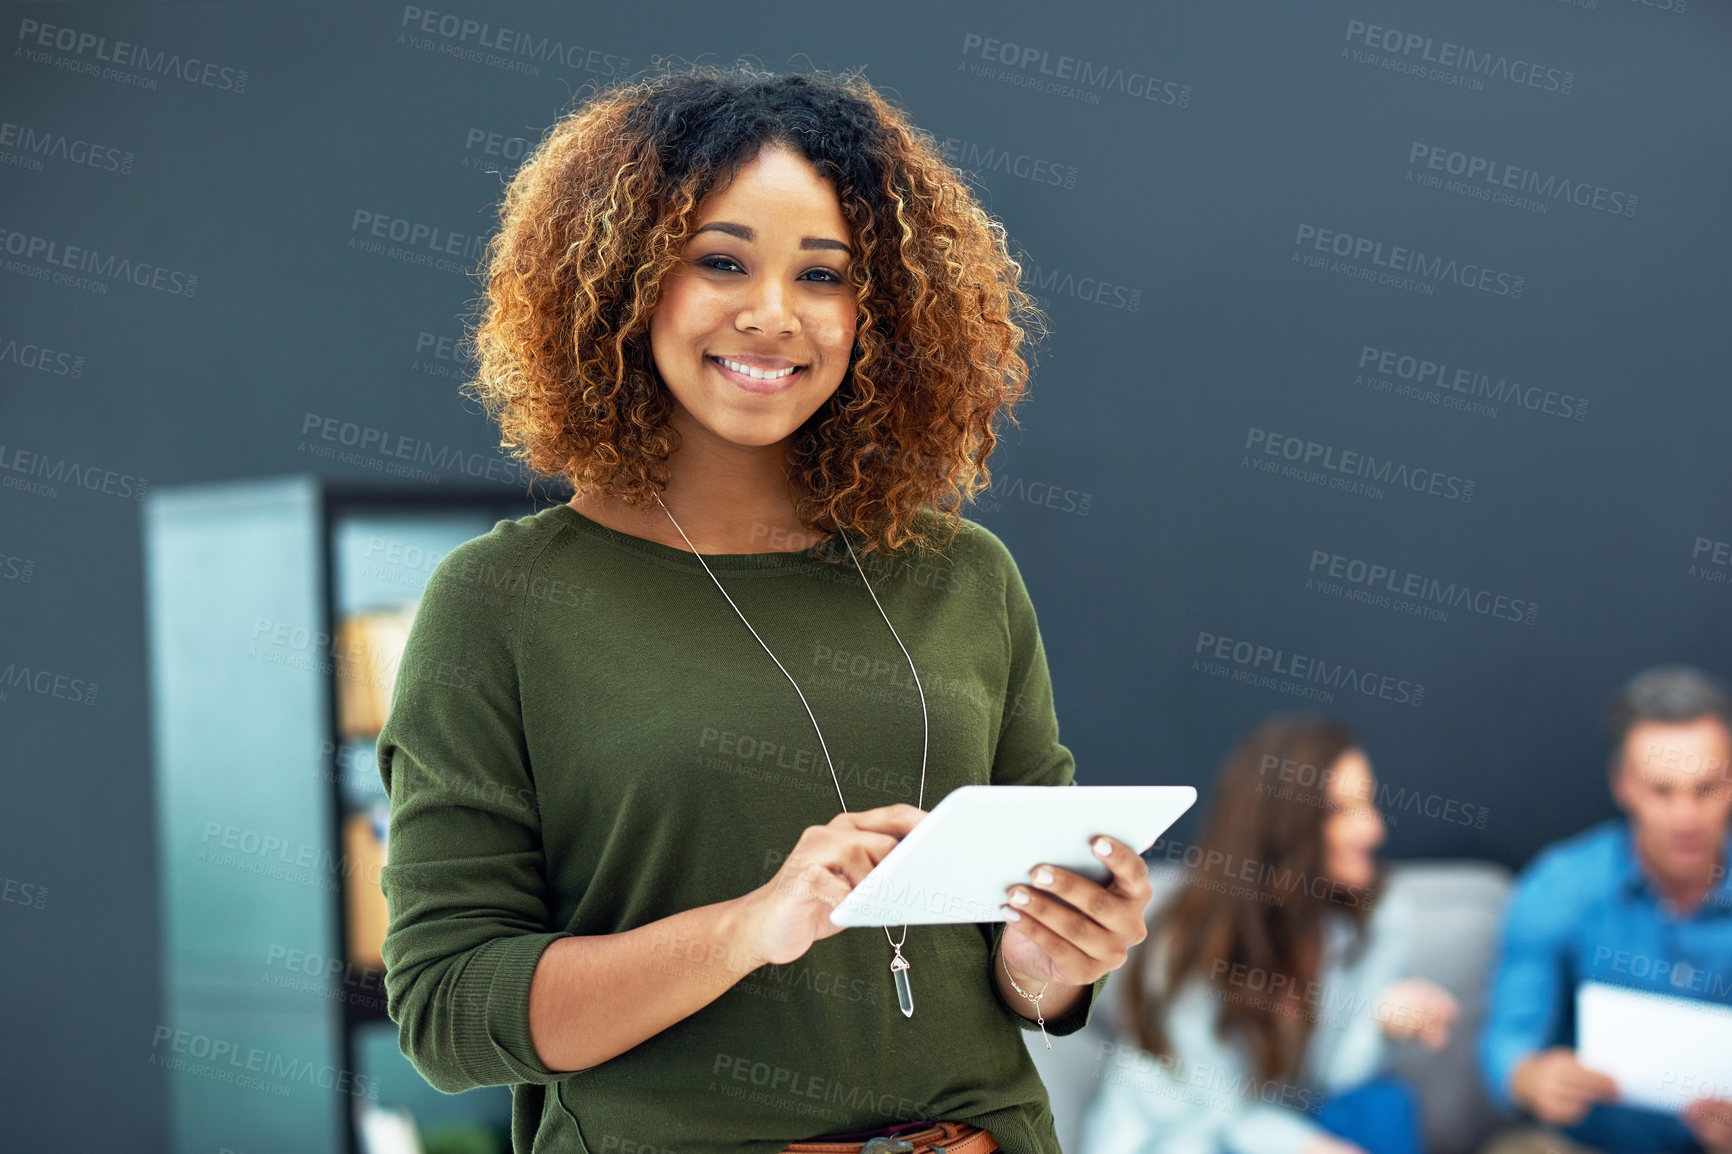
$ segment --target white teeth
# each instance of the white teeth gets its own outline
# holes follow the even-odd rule
[[[797,366],[771,372],[756,369],[721,357],[717,357],[718,362],[733,371],[761,380],[775,380],[787,376],[796,370]]]

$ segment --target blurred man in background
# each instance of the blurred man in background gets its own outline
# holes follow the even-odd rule
[[[1732,880],[1728,880],[1728,823],[1732,802],[1732,699],[1722,685],[1691,666],[1666,666],[1643,671],[1624,686],[1609,709],[1611,792],[1624,815],[1543,850],[1517,881],[1505,917],[1500,960],[1494,974],[1480,1060],[1489,1091],[1501,1106],[1528,1114],[1529,1124],[1493,1139],[1486,1154],[1652,1154],[1663,1151],[1732,1152],[1732,1094],[1696,1098],[1677,1115],[1620,1105],[1614,1080],[1581,1064],[1575,1048],[1576,985],[1589,981],[1732,1005]]]

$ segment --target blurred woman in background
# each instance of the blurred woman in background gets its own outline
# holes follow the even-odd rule
[[[1184,883],[1154,916],[1149,936],[1127,962],[1120,1049],[1103,1066],[1102,1085],[1083,1123],[1082,1154],[1152,1154],[1234,1151],[1250,1154],[1415,1154],[1422,1149],[1415,1101],[1404,1083],[1380,1077],[1385,1038],[1418,1039],[1435,1049],[1445,1044],[1458,1008],[1448,992],[1425,980],[1402,980],[1415,912],[1406,898],[1382,896],[1383,871],[1374,853],[1385,838],[1371,765],[1350,729],[1329,719],[1277,716],[1242,738],[1225,763],[1199,845],[1186,848]]]

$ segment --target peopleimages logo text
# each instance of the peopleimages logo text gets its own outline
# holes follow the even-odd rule
[[[1588,400],[1572,394],[1549,390],[1500,377],[1495,381],[1486,373],[1363,344],[1357,367],[1424,386],[1479,397],[1493,402],[1519,405],[1523,408],[1570,420],[1583,421],[1588,408]]]
[[[133,171],[134,153],[119,148],[9,121],[0,121],[0,147],[15,149],[29,156],[62,160],[70,164],[128,175]]]
[[[17,231],[0,226],[0,253],[43,264],[90,274],[112,281],[125,281],[141,287],[188,298],[196,297],[198,275],[147,261],[139,261],[111,252],[106,254],[87,246],[71,245],[55,239]]]
[[[1199,630],[1193,650],[1194,660],[1212,659],[1276,677],[1286,677],[1298,682],[1351,692],[1419,707],[1423,703],[1425,684],[1372,670],[1361,670],[1347,662],[1333,662],[1319,656],[1289,652],[1281,648]]]
[[[183,58],[178,52],[154,50],[146,46],[121,40],[110,41],[107,37],[65,26],[43,23],[34,19],[21,18],[17,40],[26,45],[55,50],[158,76],[174,77],[188,83],[243,94],[247,87],[249,72],[190,56]]]
[[[404,5],[400,22],[401,28],[441,38],[455,45],[470,45],[536,62],[561,65],[569,70],[611,76],[620,75],[629,70],[630,60],[627,56],[503,26],[495,26],[483,21],[413,5]]]
[[[45,479],[48,490],[59,484],[75,484],[85,489],[142,501],[148,489],[148,480],[120,473],[94,465],[85,466],[66,458],[56,458],[40,452],[12,446],[9,453],[6,443],[0,443],[0,473],[16,472]],[[5,487],[24,487],[12,484],[15,479],[7,475]],[[42,495],[56,496],[58,491],[49,491]]]
[[[1636,217],[1639,201],[1638,195],[1581,180],[1574,180],[1555,174],[1544,174],[1534,169],[1415,140],[1410,147],[1408,161],[1410,172],[1415,168],[1444,173],[1501,190],[1508,189],[1553,201],[1561,198],[1577,206],[1628,217]]]
[[[1385,246],[1384,242],[1302,223],[1298,227],[1293,243],[1296,248],[1308,248],[1351,261],[1362,261],[1427,280],[1452,282],[1464,287],[1519,299],[1523,296],[1525,277],[1470,262],[1466,263],[1397,245]]]
[[[1465,582],[1445,582],[1438,578],[1319,549],[1312,549],[1310,555],[1308,588],[1314,580],[1331,579],[1372,590],[1442,606],[1465,609],[1484,616],[1530,625],[1536,622],[1538,604],[1530,599],[1516,598]]]
[[[1137,71],[1130,71],[1064,55],[1055,56],[1048,50],[969,32],[964,35],[962,54],[977,56],[983,61],[1051,77],[1056,81],[1064,81],[1084,89],[1113,90],[1130,97],[1183,108],[1189,106],[1192,90],[1191,86]]]
[[[1342,473],[1388,485],[1402,487],[1452,500],[1471,503],[1476,482],[1455,475],[1405,464],[1359,451],[1342,449],[1304,438],[1249,426],[1244,446],[1245,450],[1258,450],[1266,456],[1277,457],[1305,466]]]
[[[1449,41],[1438,41],[1428,36],[1350,19],[1347,23],[1345,41],[1401,57],[1415,57],[1426,62],[1484,77],[1503,80],[1564,95],[1573,92],[1575,72],[1540,65],[1534,62]]]

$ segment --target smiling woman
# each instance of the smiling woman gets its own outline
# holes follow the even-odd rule
[[[995,426],[1027,388],[1024,340],[1041,325],[1000,228],[924,134],[862,79],[693,69],[606,90],[554,126],[512,181],[500,213],[470,386],[528,468],[570,477],[575,497],[452,549],[425,588],[402,665],[457,659],[477,674],[462,690],[405,676],[376,747],[390,803],[386,989],[405,1055],[440,1090],[511,1084],[515,1149],[782,1153],[821,1140],[824,1153],[1060,1154],[1051,1109],[1021,1031],[1066,1035],[1083,1028],[1107,976],[1145,934],[1148,868],[1123,842],[1097,839],[1109,880],[1038,867],[991,921],[842,930],[829,912],[950,791],[964,784],[1074,785],[1033,605],[1005,544],[959,510],[985,484]],[[546,599],[462,597],[460,573],[512,572],[594,591],[581,613]],[[457,797],[441,785],[456,767],[491,788]],[[932,583],[935,553],[965,579]]]

